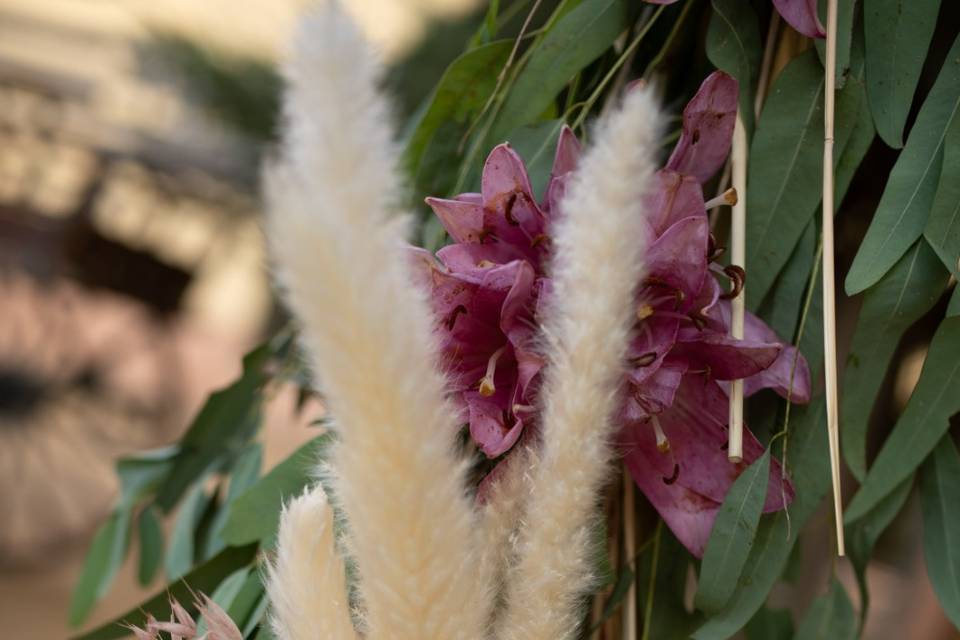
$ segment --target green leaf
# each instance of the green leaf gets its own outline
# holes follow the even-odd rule
[[[823,73],[814,51],[809,50],[791,61],[775,81],[759,121],[750,150],[748,171],[747,268],[750,279],[747,295],[750,308],[756,308],[766,295],[816,211],[821,198],[822,184],[823,125]],[[861,80],[862,68],[858,55],[851,80],[838,96],[836,108],[837,164],[843,155],[860,115],[865,96]]]
[[[873,285],[891,268],[922,233],[927,223],[940,175],[945,135],[960,107],[960,36],[951,48],[935,83],[924,103],[911,130],[906,144],[889,176],[886,187],[871,224],[854,260],[845,282],[847,295],[854,295]]]
[[[158,510],[154,505],[149,505],[141,511],[138,520],[138,530],[140,551],[138,569],[138,579],[141,585],[148,585],[154,577],[163,557],[164,538]]]
[[[534,123],[576,73],[594,61],[609,48],[617,37],[628,27],[627,0],[584,0],[574,9],[558,20],[537,46],[523,70],[519,73],[495,121],[487,140],[493,144],[505,141],[506,135],[518,127]]]
[[[860,596],[860,627],[865,623],[870,601],[866,573],[866,569],[877,541],[903,507],[910,494],[913,484],[912,476],[899,486],[875,507],[863,517],[845,527],[846,551],[856,574]]]
[[[214,516],[205,539],[202,558],[210,558],[224,548],[226,544],[222,537],[222,529],[226,524],[229,512],[229,506],[236,498],[256,483],[260,473],[263,449],[261,443],[253,442],[239,456],[230,470],[230,481],[225,502],[219,508]]]
[[[268,604],[263,583],[262,572],[254,569],[249,572],[245,582],[226,610],[230,618],[236,622],[238,627],[242,630],[244,637],[248,637],[256,626],[261,620]]]
[[[606,602],[602,613],[591,629],[591,633],[599,629],[620,607],[636,580],[636,576],[629,564],[624,564],[621,569],[609,597]]]
[[[564,123],[563,119],[553,119],[522,127],[512,132],[508,137],[511,145],[524,161],[535,197],[543,197],[551,173],[558,137]]]
[[[855,477],[861,482],[866,474],[866,441],[871,412],[890,363],[904,332],[932,308],[941,295],[947,283],[948,275],[933,252],[922,238],[914,246],[880,281],[866,292],[844,372],[841,416],[844,457]]]
[[[902,148],[903,131],[936,24],[940,4],[940,0],[864,0],[864,27],[866,43],[867,88],[876,127],[882,139],[893,148]]]
[[[229,547],[210,560],[195,568],[182,579],[168,585],[156,595],[136,606],[123,614],[93,630],[73,638],[72,640],[111,640],[128,637],[131,633],[122,625],[127,624],[142,626],[150,613],[157,619],[167,619],[170,614],[170,602],[172,598],[186,605],[192,602],[196,593],[210,593],[229,575],[238,568],[249,564],[256,554],[256,544],[243,547]]]
[[[801,622],[794,640],[852,640],[856,637],[857,625],[853,609],[845,590],[839,582],[834,579],[831,583],[830,591],[816,599]]]
[[[956,286],[950,299],[946,314],[947,317],[951,317],[960,316],[960,286]]]
[[[848,506],[844,522],[851,522],[863,516],[914,472],[948,430],[950,417],[960,411],[960,360],[957,356],[960,339],[960,316],[943,319],[933,338],[918,382],[903,413],[885,443],[858,492]]]
[[[261,480],[234,500],[231,504],[226,524],[221,533],[223,540],[230,544],[237,545],[260,541],[264,545],[275,536],[283,503],[301,491],[310,484],[317,465],[321,460],[326,448],[333,440],[332,433],[326,433],[308,442],[264,476]]]
[[[260,391],[267,378],[263,368],[270,355],[270,344],[263,344],[244,357],[243,372],[240,378],[226,388],[211,394],[181,441],[181,449],[175,459],[174,466],[159,489],[156,500],[158,505],[166,512],[170,511],[194,482],[224,459],[244,447],[260,426],[262,400]]]
[[[957,499],[960,494],[960,457],[950,435],[946,434],[922,468],[920,478],[920,491],[923,520],[923,533],[924,553],[929,579],[945,612],[955,626],[960,627],[960,548],[956,545],[960,537],[960,512],[957,508]]]
[[[695,607],[709,613],[719,611],[727,603],[735,588],[754,541],[769,482],[770,452],[768,448],[764,454],[739,475],[730,488],[718,513],[706,546],[701,566],[699,584],[695,599]]]
[[[644,628],[649,628],[648,638],[688,638],[693,630],[703,619],[699,612],[688,613],[684,605],[684,598],[689,568],[692,561],[691,556],[661,522],[653,542],[638,560],[638,599],[641,615],[649,611],[650,619],[644,622]]]
[[[717,68],[726,72],[739,82],[739,107],[748,136],[752,134],[754,127],[754,104],[756,87],[762,55],[761,40],[757,16],[749,2],[738,0],[712,0],[712,12],[706,38],[706,55]]]
[[[745,629],[747,640],[791,640],[793,636],[793,624],[792,617],[789,611],[785,609],[773,610],[763,606],[754,616],[747,625]]]
[[[175,580],[186,574],[194,564],[196,554],[195,550],[196,532],[201,518],[211,499],[207,494],[202,482],[194,486],[182,503],[176,518],[165,560],[165,566],[167,577],[171,580]]]
[[[249,567],[241,567],[232,573],[223,580],[210,595],[211,600],[219,606],[224,612],[228,610],[245,585],[250,571]],[[201,616],[197,623],[197,637],[202,637],[208,630],[207,624],[205,618]]]
[[[960,277],[960,118],[955,118],[947,129],[944,146],[944,159],[941,175],[924,233],[925,237],[945,265],[956,277]]]
[[[444,123],[454,122],[465,126],[470,117],[481,110],[494,88],[498,74],[508,58],[513,41],[504,40],[480,46],[463,54],[453,61],[444,73],[437,85],[427,107],[415,125],[403,152],[403,162],[414,172],[419,168],[430,143]]]
[[[779,336],[789,339],[794,336],[804,300],[804,290],[812,268],[815,255],[817,230],[816,219],[811,219],[775,284],[757,312]]]
[[[154,450],[122,458],[116,463],[116,470],[120,483],[121,488],[120,505],[127,507],[133,507],[142,499],[156,490],[167,476],[174,466],[174,460],[180,449],[174,446]]]
[[[87,554],[79,580],[74,590],[69,613],[70,626],[79,626],[87,617],[96,602],[105,595],[123,562],[128,547],[131,524],[131,511],[125,507],[113,512],[97,531]]]

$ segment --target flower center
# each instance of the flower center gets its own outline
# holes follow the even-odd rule
[[[479,381],[479,392],[482,397],[491,397],[496,391],[494,380],[497,362],[500,357],[506,348],[505,345],[494,352],[488,361],[486,372],[485,376]]]

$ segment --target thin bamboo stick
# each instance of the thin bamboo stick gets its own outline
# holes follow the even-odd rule
[[[827,419],[838,555],[845,556],[839,453],[839,430],[836,331],[834,246],[834,170],[833,165],[837,20],[837,0],[827,0],[827,35],[825,69],[825,93],[824,112],[825,122],[823,168],[823,251],[822,255],[824,350]]]
[[[636,555],[635,509],[634,492],[634,483],[629,471],[625,468],[623,472],[623,509],[624,561],[628,563],[633,562]],[[623,640],[637,640],[638,620],[637,612],[636,573],[636,567],[634,567],[634,577],[626,596],[623,629]]]
[[[746,182],[748,146],[746,132],[739,112],[735,124],[732,149],[732,179],[738,198],[732,209],[731,230],[731,263],[745,269],[746,201],[747,189]],[[739,379],[732,381],[730,388],[730,406],[728,444],[728,457],[731,462],[741,462],[743,454],[743,380]],[[743,289],[731,301],[731,336],[736,339],[744,339],[745,293]]]

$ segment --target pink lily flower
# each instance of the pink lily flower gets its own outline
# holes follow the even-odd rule
[[[826,36],[825,29],[819,18],[817,10],[817,0],[772,0],[774,6],[787,23],[800,33],[811,38],[822,38]],[[649,4],[670,5],[679,0],[646,0]]]

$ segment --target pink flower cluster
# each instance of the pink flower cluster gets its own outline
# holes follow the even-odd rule
[[[728,409],[726,381],[743,378],[746,396],[766,387],[799,403],[810,400],[810,376],[805,360],[756,316],[747,313],[744,340],[730,338],[730,298],[742,288],[745,273],[738,266],[720,266],[706,212],[715,202],[705,202],[702,185],[716,173],[729,154],[738,98],[737,81],[721,71],[709,75],[684,111],[682,135],[646,200],[636,206],[649,212],[647,275],[638,287],[636,332],[626,354],[629,364],[620,416],[620,441],[626,465],[640,488],[678,538],[695,556],[701,556],[716,514],[734,478],[763,452],[763,447],[747,429],[744,434],[744,462],[731,464],[726,456]],[[543,362],[536,345],[541,308],[550,291],[549,265],[551,224],[581,149],[570,128],[560,134],[552,173],[542,202],[535,199],[523,161],[507,144],[498,145],[488,157],[482,175],[481,192],[427,200],[454,242],[433,254],[414,249],[417,271],[430,292],[446,367],[450,374],[456,401],[477,445],[492,459],[506,453],[537,421],[537,389]],[[781,509],[794,495],[791,485],[783,481],[779,463],[772,461],[765,512]],[[730,282],[726,293],[717,278]]]

